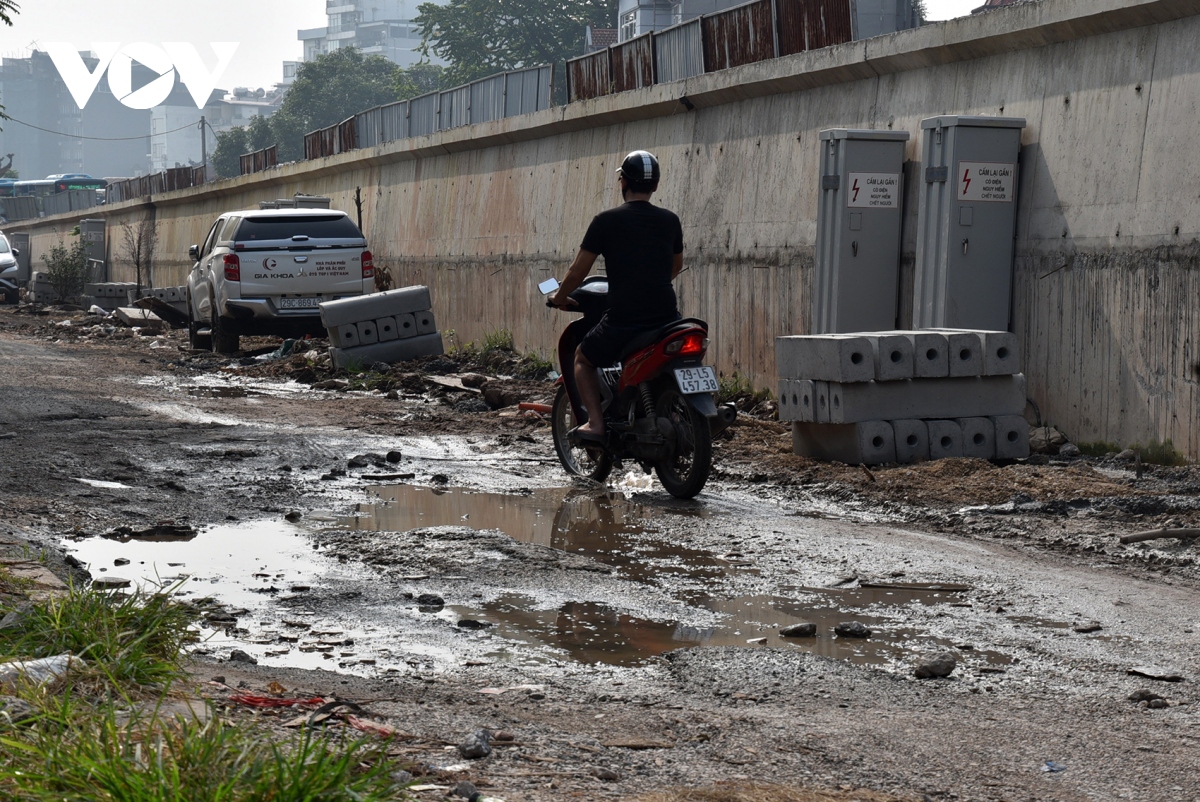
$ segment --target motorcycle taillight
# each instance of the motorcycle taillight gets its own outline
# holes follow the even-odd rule
[[[708,342],[707,338],[700,332],[692,332],[670,342],[664,348],[665,353],[669,355],[691,356],[704,354],[707,348]]]

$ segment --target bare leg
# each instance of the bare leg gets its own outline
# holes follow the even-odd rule
[[[574,372],[576,384],[580,399],[588,414],[588,422],[580,427],[580,431],[602,435],[605,430],[603,415],[601,409],[602,405],[598,375],[596,369],[584,355],[581,349],[577,349],[574,364]]]

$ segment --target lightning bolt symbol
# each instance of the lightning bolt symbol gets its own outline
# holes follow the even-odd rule
[[[855,179],[852,189],[854,194],[851,203],[856,202],[859,191],[859,184],[858,179]]]
[[[969,190],[970,182],[971,184],[970,171],[968,167],[964,172],[964,176],[963,179],[964,183],[963,194],[965,196]]]

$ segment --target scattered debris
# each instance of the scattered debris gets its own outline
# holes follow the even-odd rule
[[[817,628],[816,624],[808,622],[803,622],[780,628],[779,633],[782,637],[805,638],[815,637],[817,633]]]
[[[1184,678],[1182,674],[1174,670],[1156,666],[1147,666],[1146,665],[1133,667],[1127,670],[1126,674],[1167,682],[1183,682]]]
[[[917,679],[944,678],[950,676],[956,667],[957,663],[956,656],[949,652],[942,652],[921,660],[915,668],[914,674]]]
[[[836,625],[834,631],[838,636],[850,638],[870,638],[873,632],[865,625],[860,622],[843,622]]]
[[[1200,538],[1200,528],[1181,528],[1177,529],[1159,529],[1140,532],[1120,537],[1119,542],[1123,544],[1128,544],[1163,539],[1171,539],[1188,540]]]
[[[466,759],[477,759],[489,756],[492,752],[491,742],[492,738],[491,731],[484,729],[480,729],[475,732],[457,747],[459,754]]]
[[[87,665],[84,660],[69,654],[62,654],[51,657],[29,660],[17,660],[0,663],[0,688],[13,688],[22,682],[40,685],[66,675],[70,670],[83,668]]]

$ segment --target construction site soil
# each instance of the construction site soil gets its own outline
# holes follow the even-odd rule
[[[1088,458],[1041,454],[1007,464],[963,459],[867,468],[799,458],[771,403],[742,392],[739,422],[716,442],[714,476],[697,502],[675,502],[635,467],[602,487],[570,481],[557,464],[541,405],[554,398],[549,364],[502,348],[463,347],[446,356],[349,373],[331,369],[323,341],[300,342],[284,357],[278,339],[246,339],[237,357],[189,351],[183,331],[136,332],[79,311],[0,308],[0,550],[11,563],[35,556],[66,579],[126,576],[116,566],[163,560],[178,539],[193,544],[187,567],[208,610],[207,639],[195,653],[196,692],[225,707],[227,715],[286,733],[295,709],[279,715],[232,700],[236,693],[334,696],[360,705],[359,715],[396,729],[392,747],[436,799],[463,779],[505,800],[680,798],[673,789],[715,785],[727,799],[802,799],[815,788],[835,799],[1200,800],[1200,660],[1196,540],[1168,538],[1124,545],[1117,538],[1139,531],[1200,527],[1200,467],[1143,464],[1127,453]],[[463,759],[456,747],[479,728],[509,734],[483,759]],[[958,666],[948,679],[917,680],[913,668],[935,651],[955,654]],[[780,636],[780,627],[805,620],[818,624],[812,641]],[[257,536],[293,563],[274,565],[250,546]],[[198,570],[206,537],[230,554]],[[834,627],[856,620],[873,632],[862,640]],[[295,631],[354,633],[322,639],[287,635]],[[324,726],[348,726],[344,710]],[[230,659],[237,648],[259,663]]]

